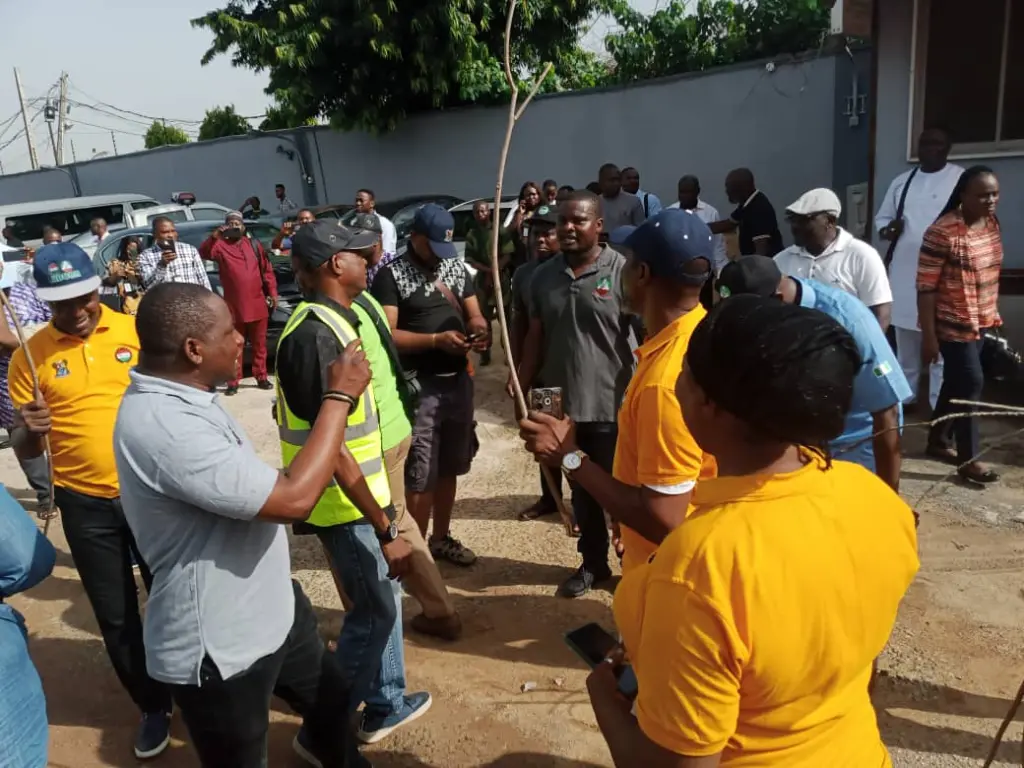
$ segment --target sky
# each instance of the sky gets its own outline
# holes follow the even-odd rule
[[[69,75],[69,98],[72,102],[63,160],[85,160],[102,153],[126,153],[143,149],[143,135],[154,117],[183,126],[194,138],[206,109],[232,103],[240,115],[261,116],[269,104],[266,75],[232,67],[228,58],[220,57],[204,68],[199,62],[212,40],[208,31],[192,29],[190,20],[224,4],[213,0],[133,0],[109,0],[101,6],[79,0],[47,0],[13,5],[5,15],[4,70],[0,70],[0,173],[14,173],[30,169],[29,155],[18,104],[13,68],[19,69],[40,165],[54,164],[54,155],[42,109],[49,94],[56,101],[58,81],[63,71]],[[602,50],[602,38],[610,28],[607,19],[596,20],[584,42],[592,50]],[[630,0],[639,11],[650,12],[663,0]]]

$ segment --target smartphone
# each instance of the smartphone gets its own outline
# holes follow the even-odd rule
[[[562,387],[544,387],[542,388],[534,388],[529,391],[529,410],[547,414],[558,419],[564,418]]]
[[[567,645],[591,668],[601,664],[619,644],[615,637],[595,623],[590,623],[565,634],[564,638]],[[638,691],[638,683],[632,665],[624,664],[617,669],[618,690],[622,695],[631,700],[636,698]]]
[[[483,338],[483,334],[479,333],[473,333],[466,337],[467,342],[471,344]]]
[[[164,240],[162,241],[157,241],[156,244],[159,250],[163,252],[170,251],[175,251],[174,241],[170,240]]]
[[[225,234],[231,237],[236,238],[240,237],[242,232],[241,227],[234,226],[230,227],[225,230]]]

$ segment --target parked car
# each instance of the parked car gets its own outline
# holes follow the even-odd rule
[[[271,315],[268,330],[268,350],[272,361],[275,355],[278,341],[291,312],[302,299],[301,293],[296,283],[289,259],[275,256],[271,251],[271,243],[278,232],[278,228],[263,221],[245,221],[247,232],[262,244],[272,265],[278,286],[279,302],[277,309]],[[142,249],[148,248],[153,242],[151,227],[137,227],[119,230],[105,239],[95,253],[94,263],[105,264],[115,257],[123,239],[132,235],[142,239]],[[191,221],[176,224],[179,240],[198,248],[221,222]],[[212,289],[223,296],[223,292],[216,263],[206,260],[205,265]],[[251,359],[251,350],[247,344],[245,352],[246,365]]]
[[[232,210],[220,204],[209,202],[196,202],[188,204],[175,203],[156,206],[134,213],[132,217],[134,225],[139,227],[151,224],[154,219],[161,216],[169,218],[177,224],[188,221],[206,221],[223,223],[226,214]]]
[[[474,223],[473,211],[477,201],[486,200],[493,207],[493,198],[477,198],[457,205],[449,209],[455,223],[453,239],[459,254],[459,258],[465,262],[465,250],[467,234]],[[511,224],[518,205],[518,198],[514,196],[507,196],[502,198],[501,211],[503,215],[502,226],[506,228]],[[471,264],[466,263],[467,271],[475,277],[477,271]]]
[[[312,214],[318,219],[325,218],[341,218],[347,213],[355,207],[351,204],[326,204],[328,205],[319,206],[309,209]]]
[[[397,238],[400,243],[408,237],[410,228],[416,212],[424,205],[428,203],[434,203],[448,209],[458,205],[464,201],[460,198],[448,195],[416,195],[376,204],[377,213],[389,219],[395,227]],[[355,214],[354,208],[341,217],[341,221],[346,225],[350,224]]]

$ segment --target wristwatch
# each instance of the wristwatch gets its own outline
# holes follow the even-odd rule
[[[563,456],[561,464],[562,469],[567,475],[579,469],[582,465],[583,460],[588,456],[583,451],[577,450]]]
[[[377,531],[376,534],[379,540],[383,544],[393,543],[399,536],[399,532],[397,526],[394,522],[391,522],[385,531]]]

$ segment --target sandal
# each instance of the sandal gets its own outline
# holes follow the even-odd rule
[[[531,521],[553,514],[557,513],[557,509],[551,508],[541,500],[517,514],[518,521]]]
[[[999,474],[992,470],[980,470],[975,467],[969,467],[958,470],[958,474],[962,480],[981,485],[986,485],[998,482],[1000,478]]]

